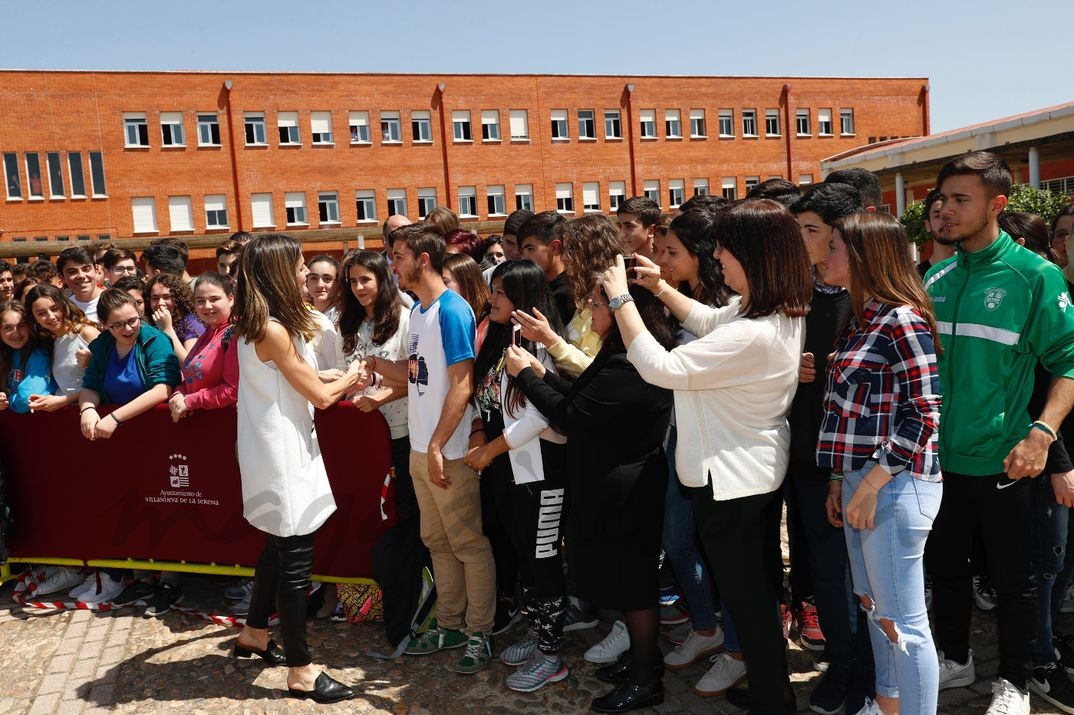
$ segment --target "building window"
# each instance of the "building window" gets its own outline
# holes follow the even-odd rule
[[[599,182],[585,182],[583,185],[583,212],[599,212],[601,209],[599,197]]]
[[[596,138],[595,131],[595,114],[594,110],[585,109],[587,110],[578,110],[578,133],[579,139],[591,140]]]
[[[755,109],[743,109],[741,113],[742,125],[742,133],[744,137],[757,137],[757,117]]]
[[[555,188],[557,211],[560,213],[574,213],[573,187],[571,183],[557,183]]]
[[[400,115],[398,111],[382,111],[380,114],[380,120],[382,143],[387,144],[401,143]]]
[[[263,145],[267,144],[266,135],[265,117],[263,113],[244,113],[244,121],[245,141],[246,145]]]
[[[760,183],[759,177],[755,176],[749,176],[745,178],[745,189],[747,194],[756,186]]]
[[[5,153],[3,156],[8,199],[21,199],[22,192],[17,153]]]
[[[500,123],[500,116],[498,110],[482,110],[481,114],[482,136],[482,140],[488,142],[497,142],[501,140]]]
[[[338,196],[337,192],[318,192],[318,211],[320,224],[340,224],[340,220]]]
[[[83,166],[81,154],[76,152],[68,152],[68,166],[71,185],[71,194],[73,198],[85,198],[86,193]]]
[[[123,116],[125,132],[125,147],[149,147],[147,119],[145,113],[124,113]]]
[[[622,139],[621,116],[619,110],[605,110],[604,115],[605,131],[606,139]]]
[[[306,196],[304,192],[287,192],[285,195],[285,201],[286,221],[287,225],[308,225],[308,218],[306,206]]]
[[[733,110],[729,109],[720,109],[718,114],[719,134],[720,138],[734,138]]]
[[[43,198],[43,185],[40,162],[40,156],[36,153],[26,153],[25,158],[27,171],[29,198]]]
[[[721,184],[723,198],[730,200],[736,200],[737,196],[737,182],[735,178],[731,177],[729,178],[723,178]]]
[[[169,219],[171,232],[190,232],[194,230],[191,197],[187,196],[173,196],[168,198],[169,210]]]
[[[431,130],[431,116],[429,111],[421,110],[411,111],[412,139],[414,143],[431,143],[432,139]]]
[[[183,123],[183,116],[181,112],[161,112],[160,116],[162,139],[162,146],[185,146],[185,135]]]
[[[665,111],[665,132],[667,138],[681,138],[682,134],[681,117],[681,111],[677,109],[670,109]]]
[[[609,211],[617,211],[622,202],[625,200],[625,181],[611,181],[609,184]]]
[[[853,109],[840,109],[841,135],[855,135],[854,124],[854,114]]]
[[[532,185],[528,184],[515,185],[515,192],[516,210],[526,210],[533,211],[533,194]]]
[[[829,136],[833,134],[832,115],[831,109],[818,109],[818,134],[821,136]]]
[[[778,109],[765,109],[765,116],[766,136],[778,136],[781,134],[780,125],[780,117]]]
[[[315,111],[311,113],[311,141],[313,145],[331,145],[334,143],[332,127],[332,115],[330,111]]]
[[[522,110],[510,110],[509,119],[510,137],[512,141],[519,140],[529,140],[528,127],[528,117],[527,110]]]
[[[453,133],[455,142],[468,142],[472,141],[472,136],[470,112],[467,110],[454,110],[452,114]]]
[[[693,179],[693,196],[705,196],[709,195],[709,183],[707,178]]]
[[[226,200],[226,195],[207,195],[204,200],[206,219],[206,229],[229,229]]]
[[[251,206],[252,226],[255,228],[271,228],[275,226],[272,193],[256,193],[251,195]]]
[[[640,138],[645,139],[655,139],[657,135],[656,129],[655,110],[651,109],[644,109],[639,112],[640,120]]]
[[[798,185],[811,185],[813,182],[813,174],[802,174],[799,178]]]
[[[349,122],[350,140],[352,144],[367,144],[371,143],[369,123],[369,111],[351,111],[349,114]]]
[[[387,208],[389,217],[396,215],[407,215],[407,210],[406,189],[389,189],[387,192]]]
[[[503,185],[486,186],[487,202],[487,216],[500,216],[506,214],[505,189]]]
[[[645,180],[643,186],[643,193],[645,197],[650,199],[656,203],[659,207],[661,205],[660,196],[660,184],[659,180]]]
[[[136,234],[157,233],[158,231],[155,207],[155,199],[152,197],[135,197],[131,199],[132,204],[133,232]]]
[[[707,135],[707,129],[704,109],[692,109],[689,111],[690,125],[691,138],[705,138]]]
[[[104,197],[107,195],[105,179],[105,173],[103,165],[103,156],[101,152],[89,152],[89,159],[91,174],[92,189],[94,197]]]
[[[300,136],[298,124],[298,112],[278,112],[278,123],[279,141],[280,145],[300,145]]]
[[[419,218],[425,218],[437,205],[436,192],[436,188],[418,188],[418,212]]]
[[[377,217],[375,203],[375,190],[357,190],[355,194],[357,222],[377,222]]]
[[[811,136],[810,115],[810,109],[798,109],[796,112],[796,131],[798,136]]]
[[[219,146],[221,142],[219,121],[217,113],[197,113],[198,136],[199,146]]]
[[[670,209],[674,209],[681,205],[685,199],[685,183],[683,179],[673,179],[669,181],[668,205]]]
[[[562,110],[551,110],[551,138],[554,140],[565,140],[569,139],[568,117],[568,111],[564,109]]]
[[[63,169],[60,152],[50,152],[46,154],[46,159],[49,178],[50,194],[50,198],[64,198]]]
[[[458,204],[459,212],[458,214],[460,218],[465,217],[473,218],[477,216],[476,201],[476,187],[471,186],[467,187],[459,187],[458,192]]]

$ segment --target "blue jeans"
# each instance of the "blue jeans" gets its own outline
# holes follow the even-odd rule
[[[1056,660],[1052,642],[1053,621],[1062,602],[1063,588],[1056,589],[1057,579],[1063,570],[1066,549],[1069,509],[1056,502],[1049,475],[1043,474],[1033,480],[1034,538],[1034,561],[1037,589],[1038,618],[1036,639],[1033,652],[1033,667],[1048,665]]]
[[[669,476],[666,496],[662,540],[662,545],[690,610],[693,630],[703,630],[715,628],[717,624],[710,582],[710,574],[701,557],[693,511],[693,496],[678,480],[675,465],[675,452],[677,441],[677,430],[673,427],[670,432],[666,449],[669,466]]]
[[[942,483],[921,481],[906,475],[896,475],[878,493],[874,529],[856,529],[844,524],[855,594],[869,597],[874,606],[866,612],[874,627],[870,632],[875,664],[877,695],[900,699],[902,711],[930,715],[936,712],[939,682],[939,665],[925,606],[923,561],[924,547],[942,499]],[[843,497],[844,512],[854,493],[874,463],[869,461],[862,469],[844,474]],[[891,620],[899,641],[893,642],[880,626],[880,619]]]

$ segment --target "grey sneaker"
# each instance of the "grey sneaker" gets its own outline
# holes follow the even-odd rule
[[[527,663],[536,651],[538,639],[532,630],[529,630],[525,636],[519,641],[505,649],[501,654],[500,658],[503,663],[509,666],[518,666]]]
[[[491,639],[480,632],[475,631],[466,642],[466,649],[462,657],[452,666],[455,672],[463,674],[473,674],[488,667],[492,651]]]
[[[568,670],[560,656],[548,656],[536,650],[530,659],[520,668],[505,679],[505,685],[512,690],[526,693],[535,691],[547,684],[561,681],[567,677]]]
[[[972,648],[968,653],[967,662],[963,664],[945,657],[943,651],[938,651],[939,667],[939,690],[972,685],[976,679],[973,654]]]

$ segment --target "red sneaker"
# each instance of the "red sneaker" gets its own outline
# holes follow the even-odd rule
[[[825,646],[825,638],[821,630],[815,605],[808,601],[804,601],[800,604],[799,619],[799,633],[802,646],[810,651],[823,651]]]

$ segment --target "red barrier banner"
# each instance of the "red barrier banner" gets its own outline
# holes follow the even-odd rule
[[[131,559],[255,566],[266,537],[243,519],[241,485],[235,452],[236,414],[234,408],[197,411],[175,424],[165,404],[122,424],[110,439],[91,442],[80,435],[78,408],[72,407],[53,413],[15,414],[9,410],[0,412],[0,460],[6,473],[8,502],[13,520],[9,556],[26,558]],[[370,577],[370,547],[394,521],[394,487],[387,487],[392,462],[388,427],[379,412],[363,413],[348,403],[315,414],[318,438],[338,509],[317,533],[314,574],[343,578]]]

